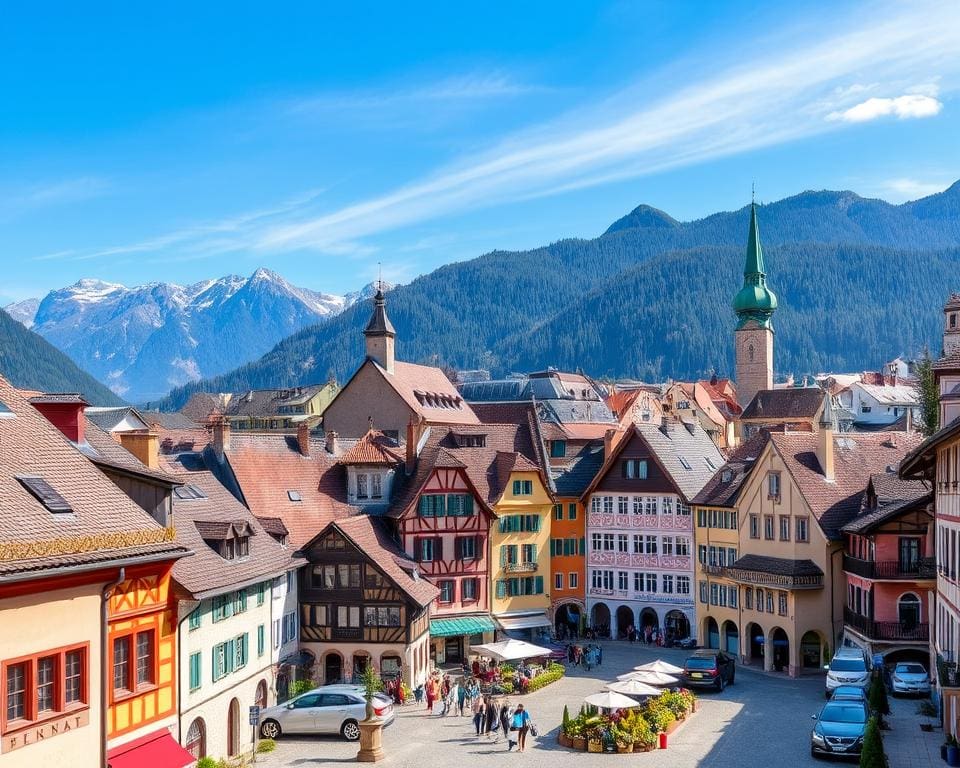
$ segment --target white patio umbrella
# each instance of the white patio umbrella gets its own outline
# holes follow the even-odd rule
[[[660,690],[650,685],[631,678],[631,679],[610,683],[606,687],[611,690],[621,694],[633,696],[656,696],[662,692]]]
[[[520,640],[510,639],[492,643],[471,646],[471,652],[501,661],[512,661],[548,655],[553,652],[549,649]]]
[[[656,686],[662,686],[675,685],[679,683],[678,678],[661,672],[635,671],[622,675],[618,676],[617,680],[634,680]]]
[[[656,661],[634,667],[634,670],[644,672],[650,671],[663,673],[671,675],[676,675],[684,672],[683,668],[669,663],[658,658]]]
[[[587,703],[605,709],[618,709],[633,708],[640,705],[636,700],[622,694],[611,691],[606,691],[587,696],[584,700]]]

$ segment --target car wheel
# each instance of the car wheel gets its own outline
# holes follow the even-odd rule
[[[815,749],[811,745],[810,751],[811,757],[815,759],[819,759],[819,753],[817,753]]]
[[[275,739],[281,735],[282,730],[278,722],[274,720],[267,720],[260,726],[260,733],[262,738]]]
[[[356,720],[346,720],[341,727],[341,734],[347,741],[357,741],[360,737],[360,729]]]

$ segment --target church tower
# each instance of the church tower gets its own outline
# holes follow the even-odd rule
[[[374,297],[374,311],[364,331],[367,357],[374,360],[385,370],[390,374],[394,373],[395,365],[395,330],[385,311],[385,297],[382,289],[382,285],[378,285],[378,289]]]
[[[755,203],[752,202],[743,286],[734,298],[733,307],[738,319],[735,335],[735,371],[738,401],[744,409],[759,391],[773,388],[773,340],[772,316],[777,307],[776,295],[767,287]]]

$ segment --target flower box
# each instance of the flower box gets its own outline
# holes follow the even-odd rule
[[[587,743],[587,751],[591,753],[599,753],[603,752],[603,745],[602,741],[598,740],[589,740]]]

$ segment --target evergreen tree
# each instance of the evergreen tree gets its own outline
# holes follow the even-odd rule
[[[871,717],[867,724],[860,759],[860,768],[888,768],[878,721],[876,717]]]
[[[882,722],[882,716],[890,713],[886,687],[880,674],[874,674],[868,692],[868,700],[870,708],[878,717]]]
[[[929,350],[925,348],[923,357],[917,362],[915,370],[917,382],[915,386],[921,410],[921,420],[920,427],[923,434],[929,436],[935,433],[939,428],[939,393],[935,379]]]

